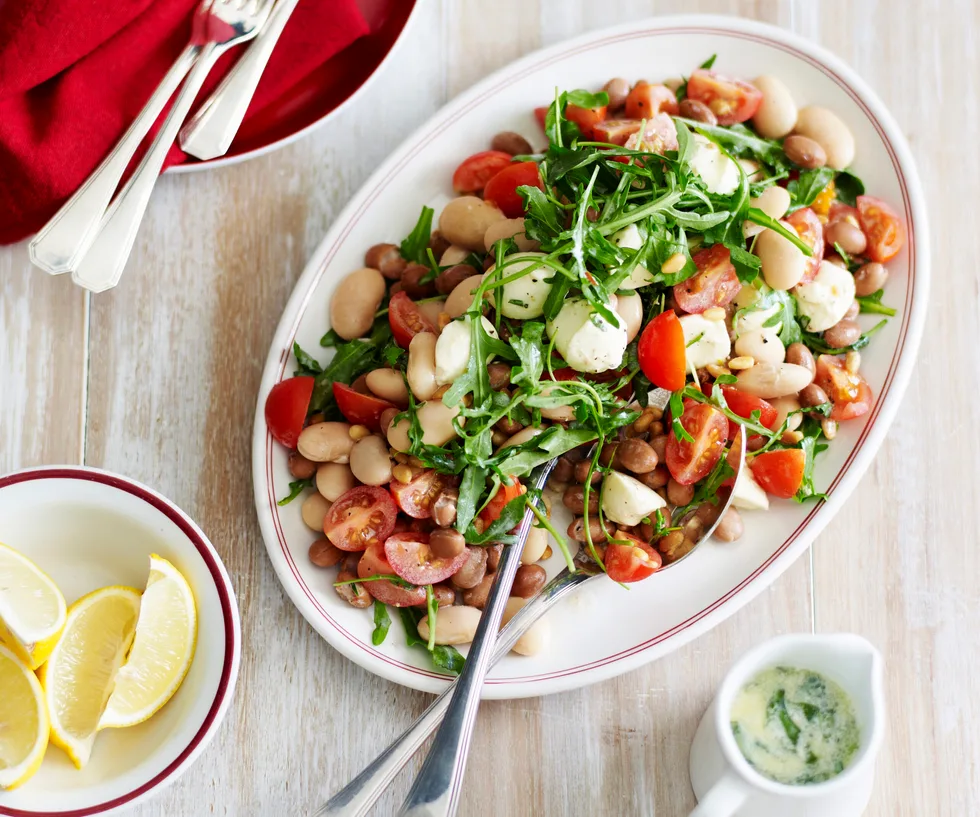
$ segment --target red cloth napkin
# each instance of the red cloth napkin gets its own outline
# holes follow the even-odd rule
[[[198,0],[0,0],[0,244],[15,242],[38,230],[98,165],[134,119],[189,39],[191,18]],[[284,30],[250,106],[246,119],[273,101],[329,59],[369,31],[355,0],[301,0]],[[234,48],[212,71],[199,99],[204,99],[238,56]],[[188,158],[175,145],[167,158],[168,167]]]

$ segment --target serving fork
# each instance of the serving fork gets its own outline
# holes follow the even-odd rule
[[[335,794],[315,813],[314,817],[364,817],[394,778],[431,734],[437,729],[448,711],[461,675],[431,703],[421,716],[346,786]],[[605,574],[580,548],[575,560],[575,569],[564,568],[516,614],[500,632],[488,663],[490,668],[503,658],[530,627],[556,605],[588,583],[598,579]],[[661,573],[680,563],[712,535],[732,503],[735,494],[731,491],[715,519],[687,554],[661,568]],[[517,562],[530,525],[522,522],[517,543],[505,549],[501,559],[501,564],[509,552],[517,554]],[[745,433],[738,433],[735,444],[740,448],[735,477],[736,482],[745,463]],[[452,779],[455,790],[444,795],[447,802],[455,803],[463,769],[453,769]],[[665,407],[671,393],[658,389],[651,393],[651,403],[661,408]],[[493,589],[505,584],[509,593],[512,577],[510,582],[494,582]],[[546,477],[554,464],[552,460],[546,472]]]

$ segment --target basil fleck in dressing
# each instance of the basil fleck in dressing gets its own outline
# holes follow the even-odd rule
[[[731,725],[735,739],[744,757],[759,773],[777,782],[790,785],[802,785],[826,781],[841,773],[856,753],[860,743],[860,735],[851,700],[838,684],[810,670],[778,666],[759,673],[737,693],[731,709]]]

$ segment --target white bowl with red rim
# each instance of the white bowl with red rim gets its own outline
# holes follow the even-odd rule
[[[259,520],[271,560],[286,591],[309,622],[336,649],[379,676],[421,690],[440,691],[447,683],[419,648],[408,648],[397,622],[383,645],[371,645],[371,613],[349,607],[332,589],[333,573],[312,566],[306,552],[315,535],[302,524],[298,502],[279,509],[275,501],[288,493],[287,452],[270,438],[262,410],[271,386],[293,373],[293,341],[325,360],[317,341],[327,329],[330,297],[340,277],[363,265],[364,250],[377,242],[399,241],[413,228],[422,204],[440,208],[451,196],[452,171],[466,157],[488,147],[494,132],[516,130],[540,148],[545,141],[531,111],[553,99],[555,89],[599,89],[612,76],[655,81],[687,74],[714,53],[716,71],[744,79],[772,73],[782,78],[800,106],[817,103],[833,110],[852,128],[858,151],[852,169],[864,180],[868,192],[891,203],[906,224],[909,241],[888,267],[891,273],[884,300],[899,312],[862,352],[862,369],[876,396],[870,413],[844,424],[830,449],[818,460],[814,479],[828,499],[821,504],[775,501],[770,512],[745,514],[746,535],[734,544],[708,542],[675,568],[624,590],[611,582],[595,583],[549,614],[553,633],[549,650],[532,657],[509,655],[490,672],[484,695],[493,699],[549,694],[606,679],[656,659],[718,624],[759,593],[799,557],[837,512],[871,462],[897,412],[911,373],[924,324],[929,278],[928,230],[923,192],[907,141],[879,98],[853,70],[830,52],[788,31],[752,21],[728,17],[691,15],[648,19],[592,33],[531,54],[487,78],[447,105],[390,156],[337,218],[296,285],[273,340],[260,389],[253,442],[253,475]],[[561,568],[557,548],[548,568],[551,576]]]
[[[0,478],[0,541],[31,558],[58,584],[68,603],[93,590],[116,583],[143,589],[148,575],[150,553],[156,553],[172,562],[187,579],[195,597],[198,616],[198,637],[194,660],[180,688],[165,706],[146,722],[126,729],[106,729],[98,735],[89,763],[78,771],[61,749],[51,744],[37,774],[14,791],[0,791],[0,817],[84,817],[114,813],[153,796],[183,773],[200,755],[217,730],[231,703],[240,663],[241,637],[238,607],[230,579],[214,547],[193,520],[163,496],[133,480],[101,470],[79,466],[56,466],[19,471]]]

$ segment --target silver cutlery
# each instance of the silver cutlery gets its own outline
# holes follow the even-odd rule
[[[273,0],[215,0],[200,9],[194,20],[192,41],[200,44],[200,52],[178,96],[145,156],[101,221],[96,235],[71,276],[75,282],[94,292],[104,291],[118,283],[131,251],[141,221],[166,156],[204,81],[218,58],[230,48],[255,36],[268,17]]]
[[[240,58],[208,99],[184,125],[179,134],[180,147],[187,153],[204,160],[224,155],[229,149],[240,126],[267,64],[283,30],[299,0],[277,0],[265,24],[250,47]]]
[[[418,719],[347,785],[335,794],[315,813],[314,817],[364,817],[397,774],[438,726],[447,713],[460,676],[434,701]],[[528,629],[559,602],[587,583],[605,574],[579,549],[574,572],[566,567],[517,613],[501,631],[489,662],[491,667],[504,657]],[[680,563],[712,535],[732,503],[734,492],[730,492],[712,525],[705,531],[691,551],[675,561],[665,565],[659,572],[663,572]],[[736,481],[745,461],[745,433],[737,435],[740,454]],[[519,553],[526,532],[522,530],[522,537],[508,549]],[[651,402],[667,404],[663,393],[657,394]]]

